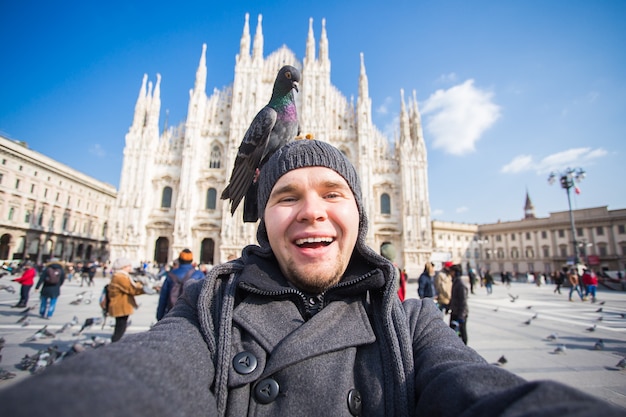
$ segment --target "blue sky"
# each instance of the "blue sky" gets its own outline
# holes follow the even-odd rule
[[[251,30],[254,34],[257,14],[262,14],[265,56],[285,44],[303,59],[310,16],[314,19],[315,37],[319,40],[322,18],[326,19],[333,83],[346,97],[358,96],[359,53],[363,51],[377,128],[393,136],[400,107],[400,88],[409,96],[414,89],[421,109],[429,162],[429,189],[433,219],[469,223],[487,223],[521,219],[527,189],[539,216],[568,209],[565,191],[546,182],[550,171],[582,166],[588,174],[573,197],[573,208],[606,206],[610,209],[626,208],[626,187],[621,179],[626,145],[626,1],[531,0],[525,1],[315,1],[292,2],[236,1],[143,2],[9,1],[0,2],[0,135],[27,142],[29,147],[98,179],[118,186],[126,132],[131,124],[134,106],[144,72],[153,80],[161,73],[162,124],[167,109],[171,125],[184,120],[203,42],[207,44],[207,93],[231,84],[245,13],[250,13]]]

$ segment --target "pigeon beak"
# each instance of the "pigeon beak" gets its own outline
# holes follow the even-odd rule
[[[293,81],[292,84],[292,88],[296,90],[298,93],[299,91],[298,87],[298,83],[297,81]]]

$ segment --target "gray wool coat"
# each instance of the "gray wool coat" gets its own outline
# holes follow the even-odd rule
[[[319,297],[304,294],[289,285],[279,272],[274,259],[247,248],[242,259],[215,267],[208,279],[190,282],[173,310],[148,332],[128,336],[117,343],[72,357],[44,372],[0,392],[0,415],[20,416],[50,414],[68,416],[286,416],[419,416],[507,416],[620,415],[621,411],[571,388],[552,382],[527,382],[507,371],[487,363],[473,350],[465,346],[443,320],[440,312],[430,299],[398,301],[389,266],[374,259],[354,258],[348,273],[338,285]]]

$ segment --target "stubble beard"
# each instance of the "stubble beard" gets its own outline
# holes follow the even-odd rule
[[[345,266],[341,264],[341,260],[336,260],[331,268],[324,268],[322,269],[317,266],[306,266],[298,265],[295,261],[291,260],[286,266],[284,273],[288,281],[289,281],[299,289],[305,292],[313,294],[320,294],[336,284],[340,281],[345,270]]]

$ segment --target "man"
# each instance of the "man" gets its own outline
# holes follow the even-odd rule
[[[57,258],[53,258],[46,266],[40,275],[39,280],[35,288],[36,292],[41,286],[39,313],[40,317],[44,319],[49,319],[53,316],[56,306],[57,300],[60,294],[60,288],[63,284],[65,277],[64,267]]]
[[[397,298],[394,266],[366,245],[367,223],[359,181],[354,168],[338,149],[319,141],[295,141],[278,150],[260,172],[258,195],[260,222],[257,234],[259,245],[246,246],[240,259],[214,266],[206,280],[190,283],[170,313],[147,332],[124,337],[120,342],[87,352],[0,391],[0,414],[10,416],[35,415],[53,406],[56,414],[65,416],[86,415],[226,416],[346,416],[471,415],[475,416],[536,414],[549,415],[620,415],[623,411],[574,389],[552,382],[528,382],[488,363],[456,337],[430,299],[401,301]],[[37,401],[26,401],[36,393]]]
[[[180,253],[178,259],[178,267],[168,272],[161,288],[160,293],[156,316],[157,320],[161,320],[169,311],[173,306],[174,300],[177,299],[181,292],[184,284],[190,279],[201,279],[206,276],[200,271],[195,269],[192,264],[193,260],[193,253],[188,249],[183,249]]]
[[[442,312],[448,313],[452,287],[452,279],[450,273],[450,269],[454,263],[450,261],[444,262],[444,264],[442,269],[436,274],[435,279],[435,287],[437,294],[437,300],[439,308]]]
[[[452,276],[452,285],[450,303],[450,327],[456,330],[465,345],[467,345],[467,329],[466,327],[468,315],[468,305],[467,301],[468,295],[468,289],[462,281],[462,270],[460,264],[455,264],[450,269]]]

